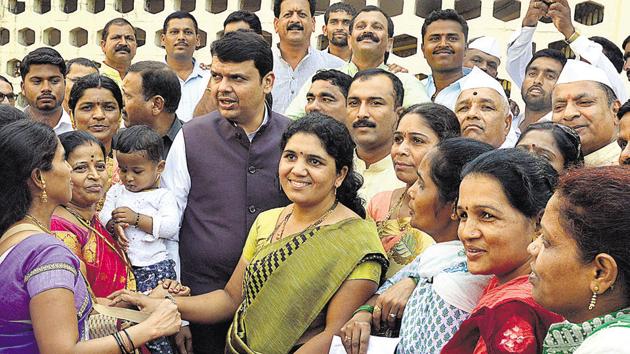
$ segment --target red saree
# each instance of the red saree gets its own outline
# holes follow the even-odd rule
[[[51,229],[58,239],[64,242],[69,249],[81,259],[86,268],[86,277],[96,297],[105,297],[117,290],[125,288],[135,291],[135,280],[130,268],[127,264],[125,253],[118,246],[109,233],[101,224],[96,214],[89,224],[80,227],[61,217],[53,215],[51,219]]]
[[[534,301],[531,294],[532,287],[528,280],[528,276],[520,276],[500,286],[496,277],[492,278],[475,308],[468,319],[462,323],[459,329],[443,349],[442,353],[449,354],[514,353],[535,354],[542,352],[542,345],[549,327],[553,323],[564,321],[562,317],[545,309]]]

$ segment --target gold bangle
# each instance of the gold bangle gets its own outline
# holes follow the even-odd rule
[[[569,44],[573,43],[580,35],[580,34],[577,30],[565,41]]]

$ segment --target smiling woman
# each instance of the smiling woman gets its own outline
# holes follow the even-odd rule
[[[457,214],[460,221],[458,234],[465,247],[468,268],[471,273],[493,276],[472,313],[441,353],[492,353],[501,352],[540,353],[547,328],[553,323],[562,321],[562,317],[543,308],[532,299],[531,285],[528,281],[531,258],[527,251],[527,247],[540,231],[540,218],[557,182],[558,175],[550,164],[519,149],[500,149],[483,154],[464,168],[457,209]]]

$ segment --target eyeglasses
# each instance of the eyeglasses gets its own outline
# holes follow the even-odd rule
[[[5,97],[6,98],[11,102],[15,101],[15,100],[17,97],[17,95],[13,93],[6,93],[8,94],[2,93],[0,91],[0,102],[4,101]]]

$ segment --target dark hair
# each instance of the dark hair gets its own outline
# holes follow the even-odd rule
[[[462,179],[471,174],[487,175],[497,180],[500,184],[512,207],[518,210],[526,217],[533,218],[540,215],[553,193],[558,180],[558,172],[546,161],[520,149],[510,148],[490,151],[478,157],[467,165],[462,172]]]
[[[609,107],[617,100],[617,96],[613,89],[607,85],[603,83],[599,82],[595,82],[605,94],[606,96],[607,104]]]
[[[421,116],[424,121],[428,124],[438,137],[439,141],[460,136],[460,125],[455,113],[445,106],[437,103],[429,102],[428,103],[414,104],[403,111],[400,115],[397,125],[398,125],[403,117],[409,114],[416,114]]]
[[[148,159],[153,162],[158,163],[163,160],[164,146],[162,138],[150,127],[143,125],[136,125],[125,129],[121,129],[116,135],[113,140],[115,146],[112,148],[119,152],[126,153],[145,152]]]
[[[432,151],[432,157],[430,163],[430,177],[437,187],[440,201],[444,203],[454,201],[458,198],[459,192],[459,186],[462,179],[461,172],[466,164],[482,154],[494,149],[490,144],[468,138],[458,137],[443,140],[438,143]]]
[[[123,18],[114,18],[106,23],[102,31],[101,36],[101,40],[105,41],[107,39],[109,31],[110,26],[115,25],[121,26],[126,25],[130,26],[134,32],[134,37],[135,35],[135,27],[127,20]]]
[[[71,67],[76,64],[82,66],[97,69],[95,70],[99,71],[99,67],[95,61],[85,58],[81,57],[77,57],[66,61],[66,69],[65,73],[66,75],[71,71]]]
[[[58,136],[63,147],[65,151],[65,159],[67,160],[70,155],[77,147],[85,145],[89,143],[94,144],[98,146],[102,152],[103,156],[106,161],[107,155],[105,146],[95,137],[87,131],[76,130],[63,133]]]
[[[525,131],[521,135],[517,141],[516,145],[531,131],[549,131],[553,137],[561,152],[564,160],[564,168],[567,169],[573,167],[583,166],[584,162],[584,157],[581,148],[581,140],[577,132],[573,128],[554,122],[538,122],[529,125]]]
[[[536,59],[541,58],[549,58],[555,60],[560,63],[563,68],[567,61],[566,56],[561,52],[555,49],[550,48],[546,48],[538,51],[534,53],[532,57],[526,66],[525,70],[527,71],[529,67]]]
[[[619,282],[622,286],[627,300],[627,295],[630,290],[630,236],[630,208],[624,207],[630,199],[630,169],[623,166],[608,166],[606,167],[575,169],[562,176],[557,191],[557,195],[560,199],[559,210],[559,221],[568,234],[574,238],[577,244],[581,258],[585,262],[591,262],[598,253],[606,253],[613,257],[619,266]]]
[[[23,81],[28,73],[29,73],[31,65],[52,65],[58,67],[59,70],[62,76],[65,77],[66,70],[66,66],[65,62],[63,58],[58,51],[52,48],[46,47],[42,47],[34,50],[30,52],[25,56],[21,62],[19,70]]]
[[[252,60],[259,73],[261,81],[263,77],[273,70],[273,55],[270,47],[266,41],[259,35],[252,32],[238,31],[228,33],[220,39],[213,42],[211,46],[211,52],[212,56],[216,56],[223,62],[239,63]]]
[[[321,70],[315,73],[315,74],[312,78],[312,83],[322,80],[327,81],[338,88],[347,99],[349,88],[352,82],[352,77],[338,70],[334,69],[330,69],[328,70]]]
[[[195,33],[196,34],[199,32],[198,29],[198,23],[194,16],[190,13],[185,11],[177,11],[168,15],[165,19],[163,23],[163,27],[162,29],[164,34],[166,34],[168,26],[169,21],[173,19],[191,19],[194,25]]]
[[[393,21],[390,16],[379,7],[372,5],[370,5],[363,8],[356,13],[353,17],[350,23],[349,28],[349,33],[352,34],[352,32],[356,18],[362,13],[371,12],[379,12],[384,15],[387,21],[388,30],[387,30],[389,38],[393,38],[394,34],[394,25]]]
[[[281,2],[282,4],[283,0],[274,0],[273,10],[275,19],[280,17],[281,6]],[[312,18],[315,14],[316,4],[316,0],[308,0],[310,13],[310,14]]]
[[[607,57],[616,69],[618,73],[622,72],[624,64],[623,54],[621,50],[611,41],[606,38],[598,36],[593,36],[588,38],[601,45],[603,54]]]
[[[95,73],[79,78],[73,86],[70,93],[70,97],[68,101],[68,106],[73,113],[78,102],[83,96],[86,90],[93,88],[101,88],[109,90],[115,99],[121,111],[123,107],[123,100],[121,91],[118,85],[110,78],[106,76]]]
[[[365,218],[366,214],[363,204],[363,200],[356,194],[364,182],[361,175],[356,172],[353,164],[355,145],[346,126],[332,118],[326,115],[315,112],[311,112],[306,114],[300,119],[291,123],[283,134],[281,140],[281,149],[284,149],[289,139],[294,135],[298,133],[307,133],[317,136],[327,153],[332,156],[335,160],[336,171],[339,172],[345,165],[348,169],[347,175],[341,185],[336,191],[336,195],[339,202],[355,212],[363,218]]]
[[[0,128],[1,128],[13,122],[26,119],[30,119],[29,118],[28,114],[12,106],[8,105],[0,105]]]
[[[458,12],[453,9],[439,9],[431,12],[425,20],[422,26],[421,30],[422,42],[424,42],[424,37],[426,33],[428,26],[434,22],[441,20],[447,20],[456,22],[460,24],[464,37],[465,42],[469,41],[468,40],[468,34],[469,30],[467,22]]]
[[[263,35],[261,22],[259,18],[256,14],[249,11],[243,10],[238,10],[230,13],[223,23],[224,29],[228,24],[238,22],[243,22],[247,23],[252,31],[259,35]]]
[[[342,2],[338,2],[333,4],[328,7],[324,14],[324,24],[327,25],[331,13],[344,12],[353,17],[355,16],[357,12],[355,8],[350,4]]]
[[[57,138],[52,128],[42,123],[36,122],[29,119],[16,121],[5,126],[0,130],[0,173],[0,197],[0,235],[4,233],[11,225],[25,217],[31,205],[33,199],[27,182],[30,178],[33,170],[38,169],[45,171],[51,170],[53,160],[57,147]]]
[[[181,97],[181,85],[177,76],[173,70],[168,67],[165,63],[154,61],[140,61],[131,65],[126,73],[139,73],[142,79],[142,92],[145,101],[156,95],[163,97],[164,101],[164,111],[168,113],[175,113],[179,105]]]
[[[12,83],[5,77],[1,75],[0,76],[0,81],[3,81],[9,84],[11,88],[12,92],[14,88]]]
[[[630,111],[630,100],[629,100],[622,104],[617,113],[617,115],[618,119],[621,120],[625,114],[629,113]]]
[[[626,51],[625,50],[625,48],[628,43],[630,43],[630,36],[626,37],[622,44],[622,50]]]
[[[404,96],[404,88],[402,83],[400,79],[394,74],[388,71],[378,68],[366,69],[368,70],[359,71],[353,78],[351,84],[357,81],[364,81],[368,79],[379,75],[383,75],[387,77],[391,82],[394,90],[395,108],[403,106]]]

